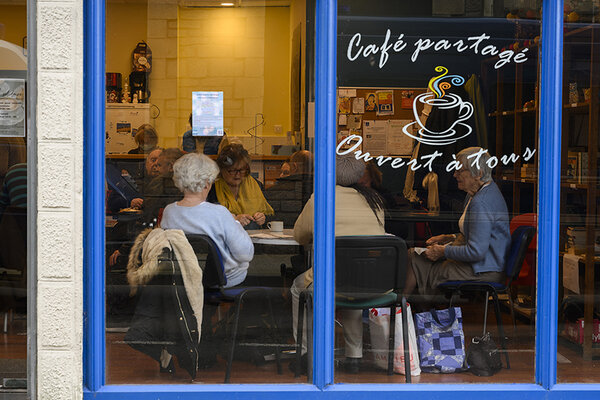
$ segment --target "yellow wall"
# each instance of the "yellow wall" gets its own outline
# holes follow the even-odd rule
[[[106,9],[106,72],[117,72],[122,74],[123,84],[132,70],[131,54],[139,41],[147,41],[147,5],[142,3],[132,4],[108,3]]]
[[[26,6],[0,5],[0,24],[4,24],[4,37],[0,37],[1,40],[4,40],[19,46],[23,46],[23,39],[27,34],[27,21]]]
[[[160,117],[150,122],[155,125],[160,137],[160,146],[178,146],[178,139],[188,128],[188,118],[191,111],[191,91],[224,91],[224,127],[230,136],[248,137],[246,131],[252,127],[257,113],[264,114],[265,125],[258,129],[259,136],[284,136],[291,128],[290,93],[290,7],[189,8],[149,0],[148,4],[130,4],[108,3],[107,10],[106,53],[106,72],[121,72],[124,79],[131,71],[131,53],[138,41],[145,40],[153,52],[153,70],[150,76],[151,102],[160,108]],[[275,133],[274,125],[281,125],[281,133]]]
[[[284,135],[290,128],[290,37],[289,30],[290,16],[289,7],[242,7],[236,8],[195,9],[181,8],[179,15],[179,129],[185,128],[191,109],[191,91],[224,91],[224,116],[225,130],[232,136],[243,136],[254,124],[256,113],[263,113],[266,124],[258,130],[259,135]],[[274,133],[274,125],[282,125],[282,134]]]

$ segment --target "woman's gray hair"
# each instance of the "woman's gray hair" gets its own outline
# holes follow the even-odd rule
[[[216,163],[206,155],[197,153],[190,153],[183,156],[176,161],[173,166],[173,180],[176,187],[183,193],[196,193],[200,192],[208,185],[212,184],[219,173],[219,169]]]
[[[491,156],[487,150],[483,152],[481,147],[470,147],[460,151],[456,157],[459,162],[464,165],[466,169],[470,172],[473,177],[480,177],[482,182],[488,182],[492,180],[492,168],[487,164]],[[481,151],[481,156],[474,156],[468,159],[468,157],[477,153]]]

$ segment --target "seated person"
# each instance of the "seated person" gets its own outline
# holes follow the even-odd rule
[[[478,161],[476,157],[468,158],[482,150],[478,147],[470,147],[459,152],[456,157],[462,165],[460,169],[454,172],[454,177],[457,181],[459,189],[467,193],[464,204],[464,210],[459,222],[461,240],[457,240],[457,234],[445,234],[434,236],[427,240],[427,249],[419,256],[413,249],[409,250],[407,277],[404,295],[410,294],[417,286],[421,295],[429,296],[433,294],[440,283],[454,280],[487,281],[497,282],[502,280],[505,261],[511,240],[507,207],[501,192],[492,179],[492,171],[487,162],[490,157],[487,152],[482,154]]]
[[[227,208],[242,225],[247,229],[257,229],[265,223],[267,215],[273,215],[274,211],[265,198],[258,183],[249,173],[250,156],[241,144],[229,144],[222,149],[216,161],[220,169],[220,173],[209,196],[209,201],[220,204]]]
[[[162,149],[158,148],[151,151],[147,156],[144,162],[144,166],[138,174],[133,179],[132,183],[137,191],[143,195],[147,187],[152,180],[160,174],[158,167],[158,161],[159,157],[162,152]],[[132,208],[141,209],[143,204],[143,198],[141,197],[132,199],[129,203],[119,194],[114,191],[109,196],[107,202],[107,209],[112,212],[115,213],[121,209],[130,207]]]
[[[353,155],[337,156],[336,164],[335,223],[335,236],[359,235],[385,235],[384,224],[384,208],[383,199],[372,189],[357,184],[365,172],[365,163],[361,160],[357,160]],[[344,365],[347,372],[357,374],[362,357],[362,339],[363,331],[361,310],[340,310],[344,329],[345,349],[346,361]],[[302,245],[308,245],[313,239],[314,207],[314,196],[311,196],[298,218],[294,227],[294,238]],[[299,294],[305,289],[313,285],[313,272],[312,268],[295,278],[291,287],[293,319],[293,333],[296,337],[298,317],[297,312],[298,308]],[[303,359],[301,368],[305,370],[306,356],[306,344],[303,339],[302,347]],[[302,338],[306,338],[305,331]]]
[[[280,174],[279,178],[282,178],[290,175],[291,171],[290,161],[291,157],[288,157],[282,164],[280,168]]]
[[[151,223],[156,226],[160,216],[160,210],[165,208],[169,204],[181,199],[184,196],[174,184],[173,179],[173,164],[184,154],[179,148],[168,148],[163,151],[158,158],[157,165],[159,175],[148,184],[145,194],[145,201],[143,207],[143,222],[147,223]]]
[[[10,206],[22,209],[25,214],[27,207],[27,163],[19,163],[12,165],[7,171],[2,186],[0,194],[0,221],[5,209]]]
[[[235,286],[243,282],[246,277],[248,266],[254,255],[254,248],[251,239],[240,224],[225,207],[207,202],[207,196],[219,172],[216,163],[206,156],[194,152],[183,156],[173,165],[173,180],[176,186],[183,194],[183,199],[170,204],[165,208],[160,225],[164,229],[180,229],[189,234],[204,234],[209,236],[216,244],[222,256],[225,275],[227,279],[227,287]]]
[[[157,148],[158,140],[158,136],[156,131],[152,125],[148,124],[142,124],[137,130],[134,139],[138,147],[133,149],[129,150],[128,154],[146,154],[152,151]]]
[[[311,172],[313,164],[312,154],[309,151],[303,150],[294,153],[288,161],[289,173],[285,176],[278,178],[276,183],[271,187],[265,190],[265,197],[269,203],[273,208],[278,220],[283,220],[285,228],[292,228],[298,216],[311,195],[313,191],[313,176]]]
[[[190,129],[186,131],[183,135],[182,145],[183,151],[188,152],[196,152],[198,149],[198,142],[203,142],[203,146],[202,153],[210,155],[214,155],[218,154],[218,150],[220,145],[222,141],[226,135],[220,136],[193,136],[193,131],[192,129],[193,125],[192,114],[190,113],[189,119],[189,123]]]

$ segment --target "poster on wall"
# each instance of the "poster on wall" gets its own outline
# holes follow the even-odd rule
[[[368,93],[365,98],[365,106],[364,110],[367,111],[376,111],[377,107],[377,104],[376,97],[375,93]]]
[[[224,132],[223,113],[223,91],[196,91],[192,93],[192,136],[223,136]]]
[[[0,79],[0,137],[25,137],[25,79]]]
[[[392,90],[383,90],[376,92],[377,98],[377,111],[376,116],[394,115],[394,95]]]

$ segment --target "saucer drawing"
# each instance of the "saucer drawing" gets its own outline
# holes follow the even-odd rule
[[[409,132],[409,129],[412,130],[413,126],[419,122],[414,121],[413,122],[404,126],[402,130],[404,134],[424,144],[431,145],[444,145],[451,144],[469,135],[472,131],[471,126],[461,122],[457,123],[454,127],[442,134],[432,134],[422,128],[418,129],[418,137]]]

